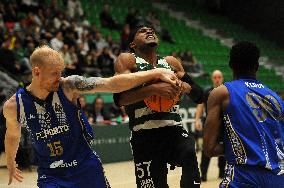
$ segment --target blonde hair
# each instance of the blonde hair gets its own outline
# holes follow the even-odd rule
[[[55,62],[57,61],[62,62],[64,61],[61,54],[47,45],[44,45],[37,47],[33,52],[30,57],[30,62],[33,68],[34,67],[40,67],[44,66],[47,62]]]

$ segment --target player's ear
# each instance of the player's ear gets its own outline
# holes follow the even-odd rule
[[[136,44],[133,42],[131,42],[129,46],[132,50],[133,49],[136,47]]]
[[[37,67],[33,67],[32,70],[33,77],[34,76],[36,76],[34,77],[39,76],[40,72],[40,68],[36,66]]]

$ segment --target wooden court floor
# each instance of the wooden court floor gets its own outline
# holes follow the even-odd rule
[[[135,188],[136,186],[135,182],[134,169],[133,161],[128,161],[124,162],[114,163],[104,165],[105,172],[108,179],[110,183],[112,188]],[[9,186],[7,185],[8,181],[8,176],[6,168],[0,168],[0,188],[36,188],[36,181],[37,177],[36,170],[32,170],[32,172],[26,171],[23,172],[24,178],[25,178],[23,183],[14,183]],[[221,180],[217,178],[218,176],[217,158],[213,158],[211,161],[208,172],[208,178],[207,182],[201,184],[201,188],[217,188]],[[176,168],[174,171],[169,170],[168,179],[168,183],[170,188],[179,188],[179,183],[181,172],[181,168]],[[0,160],[1,160],[3,166],[3,154]],[[200,162],[200,153],[199,151],[198,156]]]

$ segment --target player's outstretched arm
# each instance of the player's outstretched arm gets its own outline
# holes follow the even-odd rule
[[[21,183],[23,179],[21,172],[17,167],[17,165],[15,161],[17,152],[19,145],[21,134],[21,127],[17,121],[17,117],[16,102],[15,95],[5,102],[3,109],[4,116],[6,119],[6,124],[5,145],[5,150],[6,156],[7,166],[9,173],[9,180],[8,184],[11,184],[13,179],[14,178]]]
[[[175,73],[166,69],[160,68],[148,71],[118,75],[108,78],[92,77],[88,78],[81,76],[75,75],[67,77],[62,79],[63,87],[69,89],[70,89],[74,92],[79,94],[88,93],[105,92],[118,93],[123,91],[128,90],[144,83],[158,78],[165,82],[171,83],[175,86],[177,77],[176,79]]]
[[[114,94],[114,100],[116,104],[116,105],[120,106],[132,104],[141,101],[147,97],[154,95],[160,95],[166,97],[170,99],[174,98],[178,93],[180,88],[176,85],[170,84],[163,82],[157,82],[153,84],[148,84],[142,87],[129,90],[122,92],[118,94]],[[135,71],[136,64],[135,62],[135,58],[132,54],[128,53],[123,53],[121,54],[120,54],[115,64],[115,70],[116,74],[124,74],[129,73]],[[155,79],[158,80],[160,79]]]
[[[213,89],[210,93],[207,104],[207,109],[208,111],[205,124],[203,140],[204,140],[204,151],[206,155],[210,157],[222,155],[224,154],[224,148],[223,144],[220,144],[220,137],[222,133],[223,128],[222,117],[222,113],[225,109],[228,103],[229,97],[228,92],[225,86],[222,85],[217,88]]]

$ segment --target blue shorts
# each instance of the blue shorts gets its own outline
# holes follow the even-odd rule
[[[63,170],[66,172],[59,174],[55,174],[45,173],[39,172],[38,185],[39,188],[110,188],[109,184],[104,174],[104,171],[101,162],[98,157],[94,154],[95,155],[88,156],[81,164],[76,167],[72,168],[73,169]]]
[[[226,168],[225,172],[225,176],[220,184],[219,188],[284,188],[284,174],[280,175],[277,175],[266,169],[262,167],[255,166],[237,165],[227,165]]]

